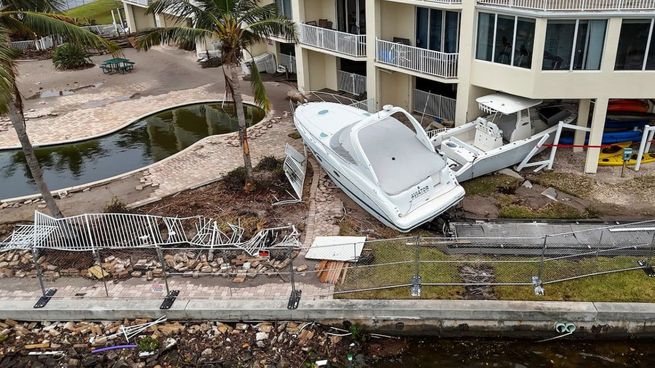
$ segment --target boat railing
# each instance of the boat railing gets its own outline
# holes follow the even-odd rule
[[[376,111],[375,104],[375,100],[372,98],[361,100],[356,99],[339,94],[321,91],[312,91],[308,92],[298,93],[301,96],[300,101],[292,99],[290,99],[291,112],[295,111],[297,105],[310,102],[329,102],[341,104],[358,108],[372,113]]]

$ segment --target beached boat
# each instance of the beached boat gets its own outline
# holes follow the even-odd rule
[[[312,152],[332,181],[360,206],[387,226],[406,232],[437,217],[463,199],[464,191],[441,155],[437,153],[425,131],[414,117],[399,107],[385,106],[383,110],[373,114],[355,107],[329,102],[308,102],[295,108],[294,122],[306,145]]]
[[[575,120],[575,114],[566,111],[548,123],[540,119],[535,109],[542,101],[514,96],[502,93],[498,93],[477,98],[480,110],[491,114],[486,117],[480,117],[473,121],[454,128],[446,129],[430,132],[432,142],[439,152],[448,158],[448,163],[460,182],[497,171],[520,163],[527,157],[545,135],[549,135],[544,143],[552,143],[558,127],[557,120],[569,123]]]

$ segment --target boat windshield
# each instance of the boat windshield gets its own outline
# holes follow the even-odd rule
[[[433,152],[420,142],[414,131],[395,118],[390,116],[380,121],[363,128],[358,132],[358,138],[363,149],[363,153],[371,164],[372,169],[379,181],[380,186],[388,195],[394,195],[404,191],[430,177],[438,173],[445,167],[445,163],[441,156]]]

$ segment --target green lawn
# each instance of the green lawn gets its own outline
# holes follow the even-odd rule
[[[122,3],[120,1],[112,0],[97,0],[97,1],[74,8],[68,10],[65,14],[72,17],[89,21],[94,20],[96,24],[111,24],[112,22],[111,10],[122,7]]]
[[[371,299],[410,299],[409,286],[411,278],[416,273],[416,248],[412,245],[407,245],[405,241],[392,240],[380,242],[367,243],[363,254],[373,254],[373,260],[371,264],[348,269],[342,283],[336,286],[335,291],[341,292],[379,288],[385,286],[397,286],[392,288],[337,294],[336,298]],[[422,278],[422,299],[461,299],[465,291],[463,286],[425,286],[426,283],[462,283],[458,270],[462,265],[491,267],[497,283],[523,283],[530,282],[532,276],[538,274],[540,257],[530,257],[507,256],[499,258],[488,256],[464,255],[446,255],[436,247],[421,247],[419,256],[422,261],[419,272]],[[607,274],[545,285],[546,296],[535,296],[531,286],[494,286],[493,293],[500,300],[530,300],[655,302],[655,279],[647,277],[641,269]],[[639,257],[589,257],[582,259],[560,259],[546,261],[541,278],[545,281],[567,278],[596,272],[635,267]]]

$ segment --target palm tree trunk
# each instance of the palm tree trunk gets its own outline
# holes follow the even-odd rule
[[[28,167],[35,182],[48,208],[53,216],[59,218],[63,217],[63,215],[43,178],[43,173],[40,166],[32,145],[27,134],[25,120],[23,112],[23,105],[21,96],[15,83],[14,86],[14,97],[12,102],[8,104],[8,114],[20,142]]]
[[[246,172],[246,179],[244,189],[247,192],[254,190],[254,179],[247,134],[247,125],[245,117],[244,109],[240,86],[238,71],[238,65],[229,65],[231,76],[230,78],[232,86],[234,103],[238,121],[240,143],[243,150],[244,167]]]

